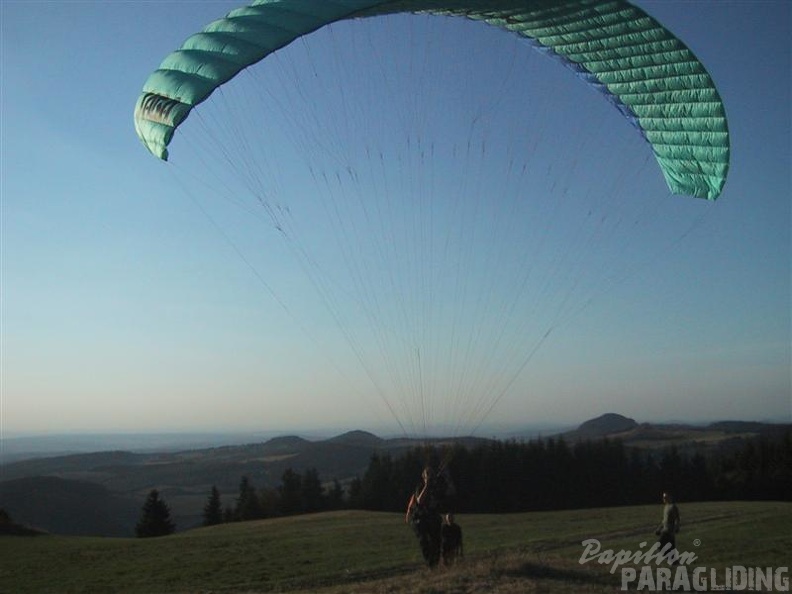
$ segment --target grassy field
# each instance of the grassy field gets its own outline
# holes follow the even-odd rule
[[[620,570],[609,573],[610,567],[593,561],[580,564],[584,539],[598,539],[603,549],[638,551],[641,541],[651,546],[662,507],[650,506],[507,515],[469,515],[457,517],[465,536],[465,560],[457,566],[430,571],[422,566],[417,542],[399,514],[347,511],[202,528],[158,539],[122,539],[50,536],[28,537],[0,536],[0,590],[3,594],[52,593],[151,594],[292,592],[465,594],[474,592],[527,593],[620,592]],[[789,566],[792,555],[792,503],[762,502],[682,503],[682,529],[677,542],[679,550],[696,553],[695,567],[722,568],[736,565],[756,567]]]

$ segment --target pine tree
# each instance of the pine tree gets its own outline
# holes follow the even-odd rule
[[[300,488],[301,510],[304,513],[308,513],[320,511],[323,507],[324,503],[324,490],[318,472],[315,468],[311,468],[304,471],[301,480]]]
[[[326,497],[328,509],[333,510],[343,509],[344,505],[344,489],[338,480],[334,479],[332,487],[328,489]]]
[[[243,476],[240,482],[239,495],[236,504],[235,512],[237,521],[244,521],[258,519],[262,517],[261,508],[257,493],[255,489],[250,482],[247,476]]]
[[[363,505],[362,492],[363,492],[362,481],[359,477],[355,476],[351,481],[348,488],[348,495],[349,507],[353,509],[362,509]]]
[[[141,538],[148,537],[156,537],[171,534],[175,531],[175,525],[171,520],[169,506],[160,498],[158,490],[154,489],[149,494],[143,506],[141,518],[136,526],[136,536]]]
[[[279,490],[281,508],[281,512],[285,515],[294,515],[302,512],[302,477],[291,468],[287,468],[282,475],[282,481]]]
[[[280,496],[278,490],[274,488],[264,488],[259,493],[259,499],[262,518],[268,518],[277,516],[280,512]]]
[[[219,490],[213,485],[211,491],[208,501],[203,510],[203,526],[210,526],[219,524],[223,522],[223,511],[221,503]]]

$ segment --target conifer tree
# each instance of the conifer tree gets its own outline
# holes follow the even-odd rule
[[[257,519],[261,518],[262,516],[260,503],[255,489],[250,482],[247,476],[243,476],[240,482],[239,495],[236,504],[235,512],[237,520],[242,521]]]
[[[203,526],[210,526],[219,524],[223,522],[223,512],[219,490],[213,484],[208,501],[203,510]]]
[[[143,506],[141,517],[136,526],[136,536],[141,538],[148,537],[156,537],[171,534],[175,531],[175,525],[171,520],[169,507],[160,496],[158,491],[154,489],[149,494]]]
[[[259,499],[261,511],[261,517],[264,518],[274,517],[280,514],[280,496],[278,490],[274,488],[264,488],[259,493]]]
[[[306,469],[301,478],[300,490],[301,512],[307,513],[320,511],[324,504],[324,489],[321,483],[318,472],[315,468]]]
[[[353,509],[362,509],[363,505],[362,494],[363,487],[362,486],[362,480],[356,476],[351,481],[348,488],[348,496],[349,506]]]
[[[303,511],[302,506],[302,477],[290,468],[283,472],[281,485],[278,490],[280,495],[281,511],[284,515],[290,515],[297,514]]]
[[[334,478],[333,485],[327,491],[326,497],[328,509],[335,510],[342,509],[344,506],[344,489],[338,480]]]

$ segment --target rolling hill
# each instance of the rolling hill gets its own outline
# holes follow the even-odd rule
[[[16,521],[29,527],[59,534],[121,536],[134,536],[133,528],[139,516],[140,506],[137,501],[116,495],[101,485],[85,481],[63,479],[53,476],[37,476],[4,481],[1,486],[3,509],[10,510],[11,517]]]
[[[343,484],[364,473],[374,453],[388,453],[395,456],[424,442],[405,438],[385,439],[364,431],[352,431],[328,439],[310,440],[294,435],[279,436],[260,443],[157,453],[101,452],[31,459],[3,465],[0,486],[0,508],[6,509],[17,522],[59,534],[91,534],[105,536],[127,536],[132,533],[143,502],[150,489],[157,488],[171,508],[173,518],[180,531],[200,525],[203,508],[213,485],[219,489],[225,506],[237,497],[241,477],[246,476],[256,489],[276,487],[287,468],[299,473],[314,468],[325,483],[337,480]],[[702,427],[677,424],[647,424],[612,413],[582,423],[576,430],[554,436],[572,442],[581,440],[618,439],[628,446],[646,449],[674,445],[682,449],[709,450],[740,443],[746,438],[790,428],[786,425],[736,422],[721,422]],[[470,447],[489,441],[479,438],[466,438],[459,441]]]
[[[644,449],[659,449],[674,445],[681,450],[694,451],[703,451],[733,446],[748,438],[778,434],[789,430],[790,424],[779,424],[737,421],[721,421],[703,425],[695,425],[679,423],[639,423],[633,419],[614,413],[608,413],[582,423],[576,430],[561,433],[561,437],[571,442],[602,439],[620,440],[625,446]]]
[[[161,453],[102,452],[31,459],[4,465],[0,492],[0,507],[7,509],[17,522],[63,534],[92,534],[106,536],[125,536],[131,533],[143,502],[150,489],[157,488],[168,503],[179,530],[200,525],[202,511],[212,486],[216,486],[228,504],[237,496],[241,477],[245,475],[256,489],[276,487],[287,468],[299,473],[312,468],[316,469],[323,480],[344,483],[364,473],[373,454],[387,452],[395,455],[422,442],[405,439],[385,440],[365,431],[354,431],[325,440],[312,441],[296,436],[280,436],[262,443]],[[78,503],[82,498],[103,509],[97,502],[104,498],[112,499],[106,505],[115,510],[121,525],[105,521],[99,513],[93,520],[87,517]],[[72,522],[68,517],[81,517],[84,524]],[[99,490],[86,490],[89,485]]]

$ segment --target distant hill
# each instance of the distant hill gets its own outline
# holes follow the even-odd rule
[[[579,438],[594,438],[623,433],[635,429],[639,424],[633,419],[614,413],[607,413],[595,418],[587,421],[581,424],[575,431],[570,433]]]
[[[0,483],[0,508],[7,510],[17,526],[22,525],[59,534],[72,535],[133,536],[132,529],[140,514],[141,504],[111,493],[106,488],[93,483],[46,476],[23,478]]]
[[[4,465],[0,493],[0,507],[5,508],[14,520],[29,526],[62,534],[128,535],[132,533],[143,503],[150,490],[156,488],[170,507],[178,531],[198,526],[211,489],[215,485],[220,492],[223,505],[231,505],[237,497],[241,478],[246,476],[255,489],[278,487],[287,468],[299,473],[313,468],[326,483],[337,480],[343,485],[364,474],[374,453],[397,456],[426,442],[407,438],[384,439],[365,431],[351,431],[328,439],[311,440],[295,435],[275,437],[264,442],[177,451],[137,453],[114,451],[30,459]],[[780,425],[726,421],[704,426],[641,423],[614,412],[583,422],[577,429],[556,435],[570,442],[618,438],[625,446],[650,450],[674,445],[685,451],[706,451],[740,446],[746,438],[788,429],[790,425]],[[492,440],[482,438],[432,439],[435,446],[455,442],[470,449]]]
[[[157,488],[170,507],[178,529],[183,530],[200,524],[204,505],[213,486],[217,487],[225,504],[231,504],[237,496],[240,480],[245,475],[256,489],[277,487],[286,469],[301,473],[313,467],[324,481],[337,480],[344,484],[365,472],[374,453],[391,453],[396,455],[423,442],[407,439],[385,440],[365,431],[353,431],[325,440],[311,441],[295,435],[275,437],[262,443],[159,453],[101,452],[30,459],[4,465],[3,474],[5,481],[0,484],[0,506],[7,507],[13,518],[56,533],[74,534],[79,521],[55,520],[55,516],[70,516],[73,508],[89,534],[112,535],[129,534],[138,518],[144,500],[151,489]],[[80,501],[97,501],[114,495],[134,503],[131,519],[127,507],[119,511],[124,528],[111,525],[99,514],[94,521],[84,521]],[[48,501],[41,494],[49,489],[53,494]],[[86,492],[87,486],[94,486],[102,491]]]
[[[743,439],[765,435],[772,435],[789,429],[789,424],[779,424],[737,421],[722,421],[700,426],[678,423],[639,423],[633,419],[614,413],[608,413],[582,423],[576,430],[565,432],[557,435],[570,442],[605,439],[618,439],[627,446],[644,449],[654,449],[675,446],[683,450],[701,451],[716,448],[727,447],[731,444],[739,444]]]
[[[360,430],[351,431],[330,439],[326,442],[346,445],[351,446],[378,448],[382,446],[385,440],[371,433]]]
[[[23,436],[3,435],[3,446],[0,450],[0,464],[6,464],[32,458],[45,458],[75,454],[84,454],[101,451],[119,451],[139,453],[154,453],[171,452],[252,443],[259,443],[282,434],[283,432],[259,431],[257,432],[200,432],[104,434],[100,433],[72,434],[62,434]]]
[[[788,425],[741,421],[720,421],[708,425],[707,429],[711,431],[721,431],[728,434],[754,434],[773,433],[788,427]]]
[[[274,452],[279,450],[289,452],[299,452],[311,446],[311,442],[301,437],[293,435],[281,436],[273,438],[265,442],[267,449]],[[228,446],[232,448],[235,446]]]

